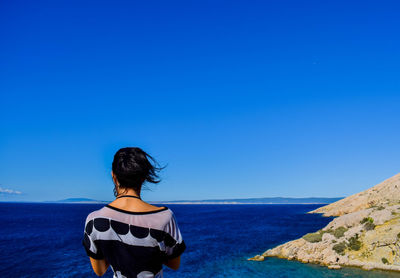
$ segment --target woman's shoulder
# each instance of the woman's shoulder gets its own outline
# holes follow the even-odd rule
[[[89,213],[86,218],[86,223],[89,222],[89,221],[99,217],[104,217],[104,210],[105,206],[103,206],[103,207],[97,210],[95,210]]]
[[[159,230],[163,231],[165,230],[174,223],[174,214],[168,207],[164,206],[158,207],[152,211],[126,211],[106,204],[104,207],[89,214],[86,219],[85,226],[87,230],[91,231],[93,226],[99,231],[107,231],[111,227],[114,229],[132,230],[133,231],[144,228],[151,230]]]
[[[142,218],[152,219],[152,218],[157,220],[161,222],[167,223],[174,217],[174,213],[169,207],[165,206],[153,206],[146,210],[130,210],[117,207],[110,203],[97,210],[93,211],[88,214],[86,219],[86,223],[97,218],[106,218],[110,220],[114,219],[124,219],[126,220],[131,219],[136,216]]]

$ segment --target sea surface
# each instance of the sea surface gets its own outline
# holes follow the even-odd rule
[[[174,211],[187,247],[181,258],[181,268],[177,271],[165,269],[165,277],[268,277],[279,278],[362,277],[375,278],[400,277],[398,273],[378,271],[365,271],[355,268],[346,268],[338,270],[330,270],[321,266],[274,258],[268,258],[263,262],[253,262],[246,259],[284,242],[300,237],[306,233],[315,231],[325,226],[332,219],[305,213],[318,207],[318,205],[167,205]],[[99,204],[61,204],[39,203],[0,203],[0,277],[97,277],[91,270],[89,260],[81,244],[85,218],[90,212],[104,206]],[[110,269],[103,277],[113,277]]]

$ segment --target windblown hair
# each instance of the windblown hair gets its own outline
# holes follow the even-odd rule
[[[122,148],[115,153],[112,165],[112,171],[119,184],[119,187],[123,189],[133,189],[139,193],[142,187],[145,182],[152,183],[159,183],[160,179],[158,175],[158,172],[163,169],[155,160],[155,159],[138,147],[125,147],[127,148]],[[116,188],[114,188],[114,195],[117,195]]]

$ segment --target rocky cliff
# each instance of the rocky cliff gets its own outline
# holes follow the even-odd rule
[[[357,266],[366,269],[379,269],[400,271],[400,173],[371,188],[310,212],[311,213],[321,213],[325,216],[337,216],[324,228],[314,233],[305,234],[302,238],[285,243],[249,259],[260,261],[269,256],[273,256],[310,263],[317,263],[333,268],[339,268],[343,266]]]

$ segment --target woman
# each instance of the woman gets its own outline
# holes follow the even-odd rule
[[[185,244],[172,211],[166,207],[157,207],[144,202],[140,197],[141,188],[144,182],[159,183],[157,172],[161,169],[154,166],[155,162],[151,156],[139,148],[121,148],[114,156],[111,175],[115,186],[114,190],[115,200],[99,210],[90,213],[86,219],[83,244],[91,262],[94,272],[101,277],[111,265],[115,277],[141,277],[163,277],[162,266],[163,264],[177,271],[180,265],[180,256],[185,249]]]

